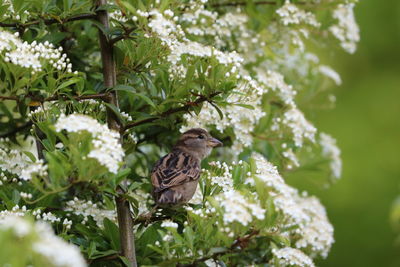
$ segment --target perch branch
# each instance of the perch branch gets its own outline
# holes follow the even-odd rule
[[[192,106],[196,106],[203,102],[207,101],[211,101],[212,98],[222,93],[220,92],[216,92],[214,93],[213,93],[208,96],[199,96],[199,98],[193,102],[189,102],[183,106],[182,107],[174,108],[168,110],[162,113],[157,117],[149,118],[134,122],[133,122],[126,124],[123,130],[126,130],[143,124],[152,122],[156,120],[170,115],[176,113],[184,111],[188,111]]]
[[[90,99],[99,99],[104,100],[108,98],[110,93],[101,93],[97,94],[93,94],[77,96],[71,96],[69,97],[65,95],[56,95],[45,98],[40,98],[30,97],[32,101],[37,102],[44,103],[42,102],[61,100],[59,99],[67,100],[71,99],[71,98],[77,101],[85,100]],[[20,101],[20,98],[13,96],[0,96],[0,100],[7,100]],[[22,98],[23,99],[27,98],[29,96]]]

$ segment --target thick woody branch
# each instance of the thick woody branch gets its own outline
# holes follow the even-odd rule
[[[212,98],[222,93],[220,92],[217,92],[213,93],[208,96],[201,96],[196,100],[193,102],[189,102],[183,106],[181,107],[170,109],[160,114],[159,117],[156,117],[145,119],[138,121],[129,123],[125,126],[123,130],[126,130],[143,124],[152,122],[161,118],[163,118],[175,113],[188,111],[191,107],[196,106],[203,102],[207,101],[211,101]]]
[[[22,28],[26,28],[33,25],[39,24],[42,22],[46,25],[56,24],[54,23],[63,24],[69,22],[80,20],[89,19],[95,19],[97,15],[88,13],[83,13],[85,14],[80,14],[69,17],[62,19],[39,19],[30,21],[26,23],[6,23],[0,22],[0,26],[3,27],[11,27]]]
[[[119,196],[115,198],[116,203],[119,229],[121,248],[121,253],[128,261],[132,267],[136,267],[137,265],[135,251],[133,228],[133,222],[130,210],[130,204],[124,196],[124,190],[120,187],[118,187]],[[112,43],[102,30],[99,30],[99,36],[103,71],[104,83],[106,87],[111,88],[116,85],[116,70],[115,61],[113,53],[113,45]],[[107,123],[110,128],[119,132],[120,130],[118,119],[111,109],[107,107]],[[106,30],[110,28],[109,23],[108,12],[105,10],[97,10],[97,19],[103,26]],[[116,92],[111,92],[106,100],[109,103],[117,107],[118,107],[118,102]],[[99,0],[97,3],[98,6],[106,5],[108,0]]]

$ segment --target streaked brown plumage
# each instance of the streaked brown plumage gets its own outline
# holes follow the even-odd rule
[[[200,164],[202,159],[206,157],[210,153],[212,148],[218,146],[222,145],[222,143],[210,135],[206,130],[199,128],[194,128],[183,133],[171,152],[160,159],[153,168],[151,175],[151,179],[153,186],[153,195],[158,205],[173,205],[187,203],[193,196],[196,190],[201,170]]]

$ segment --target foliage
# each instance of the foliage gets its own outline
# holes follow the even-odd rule
[[[313,266],[313,258],[326,257],[333,242],[333,228],[329,222],[324,208],[318,200],[286,184],[283,178],[288,172],[303,171],[322,178],[318,182],[327,184],[339,178],[341,170],[340,152],[333,138],[317,130],[307,119],[320,109],[333,107],[334,101],[331,86],[342,82],[335,70],[319,62],[327,47],[341,46],[349,52],[354,52],[359,37],[353,14],[353,1],[247,1],[243,2],[203,1],[149,1],[127,0],[100,4],[89,1],[15,1],[2,1],[0,21],[0,134],[3,138],[0,143],[0,218],[5,220],[11,216],[31,216],[51,223],[57,235],[78,246],[90,265],[122,266],[132,264],[131,260],[123,251],[124,236],[120,236],[121,223],[117,219],[118,198],[130,202],[133,219],[137,261],[138,265],[181,266],[186,264],[229,265],[269,264],[279,266]],[[204,171],[194,199],[188,205],[161,209],[150,216],[153,204],[148,173],[157,159],[170,150],[180,133],[191,127],[205,127],[226,146],[212,155],[203,163]],[[44,264],[33,256],[17,266]],[[110,53],[106,46],[113,47],[111,63],[104,60]],[[101,19],[107,12],[110,18],[110,26]],[[73,266],[68,262],[51,262],[58,266]],[[8,261],[13,262],[15,253],[7,253]],[[116,77],[110,76],[115,63]],[[0,238],[9,238],[6,233],[0,232]],[[105,68],[102,76],[102,58]]]

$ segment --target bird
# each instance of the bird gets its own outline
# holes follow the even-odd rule
[[[155,164],[151,172],[151,180],[153,187],[153,196],[157,206],[172,206],[187,203],[193,196],[196,190],[201,172],[201,161],[210,154],[214,147],[223,146],[222,142],[217,139],[212,137],[205,129],[199,128],[192,128],[182,134],[172,149],[172,151],[158,160]]]

